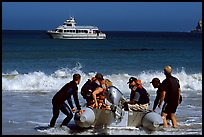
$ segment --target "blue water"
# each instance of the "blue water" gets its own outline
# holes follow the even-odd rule
[[[176,33],[172,32],[168,33],[164,32],[106,32],[107,36],[107,40],[57,40],[49,39],[45,32],[46,31],[3,31],[3,45],[2,49],[3,53],[2,60],[2,69],[3,73],[8,73],[14,70],[16,70],[21,73],[25,73],[37,71],[42,71],[49,74],[60,68],[64,68],[66,67],[73,68],[78,62],[83,66],[82,70],[87,73],[94,71],[94,72],[98,71],[105,74],[118,74],[122,73],[135,74],[142,71],[158,71],[162,70],[164,66],[169,64],[175,69],[180,69],[184,66],[186,73],[197,73],[202,71],[202,45],[201,34],[189,33]]]
[[[182,32],[105,32],[108,38],[104,40],[64,40],[50,39],[45,31],[2,31],[2,134],[29,134],[33,135],[42,134],[92,134],[93,131],[80,132],[76,131],[75,132],[53,131],[48,130],[41,132],[36,131],[34,127],[48,125],[52,114],[52,109],[51,100],[54,94],[66,83],[71,80],[74,73],[80,73],[82,77],[81,83],[79,85],[79,92],[84,83],[98,72],[102,73],[104,77],[110,79],[117,88],[128,98],[130,93],[127,82],[130,77],[134,76],[142,80],[142,84],[150,94],[150,109],[156,95],[156,91],[149,82],[155,77],[158,77],[161,81],[165,79],[163,72],[163,68],[167,65],[171,65],[173,69],[172,75],[178,78],[180,82],[183,99],[183,103],[179,107],[176,113],[177,122],[179,129],[174,129],[168,128],[164,131],[151,133],[156,135],[161,134],[167,135],[182,134],[202,134],[202,34]],[[107,131],[98,132],[98,134],[108,134],[112,135],[123,134],[131,134],[135,135],[148,134],[142,130],[117,129],[114,128]],[[64,115],[60,115],[57,125],[62,122]],[[84,103],[83,99],[79,94],[80,103]],[[155,110],[160,113],[160,109]]]

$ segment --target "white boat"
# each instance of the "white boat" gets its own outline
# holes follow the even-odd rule
[[[192,30],[190,31],[193,33],[202,33],[202,20],[199,20],[197,26]]]
[[[54,30],[48,30],[47,32],[50,37],[50,38],[55,39],[104,39],[106,38],[106,34],[105,34],[100,31],[99,31],[98,27],[94,26],[76,26],[76,22],[74,18],[72,16],[71,18],[65,21],[63,25],[59,26]]]

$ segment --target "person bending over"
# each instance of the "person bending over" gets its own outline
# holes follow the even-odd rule
[[[99,107],[97,99],[97,96],[99,96],[99,100],[100,100],[104,101],[105,97],[104,96],[104,92],[107,88],[105,84],[105,82],[102,74],[101,73],[97,73],[95,76],[95,77],[92,78],[92,81],[95,81],[98,85],[98,87],[93,91],[92,96],[95,103],[95,107],[98,108]]]
[[[76,106],[80,113],[81,113],[81,107],[79,103],[78,96],[78,89],[77,85],[79,84],[81,79],[81,75],[79,74],[74,74],[73,76],[73,80],[66,84],[56,93],[52,99],[53,111],[53,116],[50,122],[50,127],[54,127],[60,111],[66,115],[67,117],[65,118],[60,126],[67,126],[71,119],[72,119],[73,115],[73,112],[77,109],[75,108],[74,107],[72,101],[71,96],[73,96],[75,103]],[[66,99],[69,105],[68,105],[65,103]]]

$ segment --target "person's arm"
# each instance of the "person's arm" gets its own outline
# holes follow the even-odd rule
[[[67,100],[68,103],[72,110],[74,108],[71,97],[71,95]]]
[[[71,93],[73,92],[73,88],[69,88],[67,92],[68,96],[67,101],[69,105],[71,108],[72,110],[74,108],[71,97]]]
[[[182,89],[178,88],[178,106],[180,104],[180,100],[181,90]]]
[[[138,103],[140,96],[141,95],[137,92],[136,91],[135,95],[132,100],[129,101],[128,104],[134,104]]]
[[[160,99],[160,95],[159,97],[158,93],[154,101],[153,108],[154,113],[155,111]]]
[[[166,93],[166,91],[162,91],[161,96],[159,102],[158,107],[161,108],[161,105],[165,97]]]
[[[140,98],[140,94],[137,92],[136,91],[135,98],[136,103],[138,103]]]
[[[178,106],[180,104],[180,100],[181,90],[178,78],[177,80],[178,92]]]
[[[167,90],[166,86],[167,87],[166,79],[162,82],[161,93],[158,106],[160,109],[163,101],[164,101],[166,94]]]
[[[79,103],[78,96],[78,90],[77,90],[75,91],[74,91],[73,95],[75,103],[76,106],[78,110],[81,110],[81,107]]]

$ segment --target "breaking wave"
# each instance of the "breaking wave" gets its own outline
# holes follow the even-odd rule
[[[81,65],[79,65],[71,69],[67,68],[57,69],[54,73],[50,74],[45,74],[47,73],[39,71],[31,72],[26,74],[22,74],[15,70],[12,72],[8,74],[2,74],[2,91],[5,92],[13,91],[16,92],[33,92],[38,91],[43,92],[47,92],[59,90],[64,84],[72,80],[72,75],[75,73],[79,73],[82,77],[81,82],[79,85],[79,93],[82,86],[86,81],[88,79],[92,77],[97,73],[95,72],[85,73],[80,69],[82,69]],[[130,77],[133,76],[137,77],[137,78],[142,80],[142,83],[145,88],[150,92],[154,92],[155,90],[151,84],[150,85],[150,81],[155,77],[158,77],[161,81],[165,79],[163,72],[151,72],[143,71],[136,75],[124,74],[116,74],[104,75],[104,78],[108,78],[112,81],[114,86],[115,86],[119,89],[124,93],[129,92],[127,82]],[[187,74],[183,68],[180,72],[173,73],[172,75],[178,78],[180,82],[182,92],[183,91],[199,91],[198,93],[202,94],[202,73],[191,74]]]

